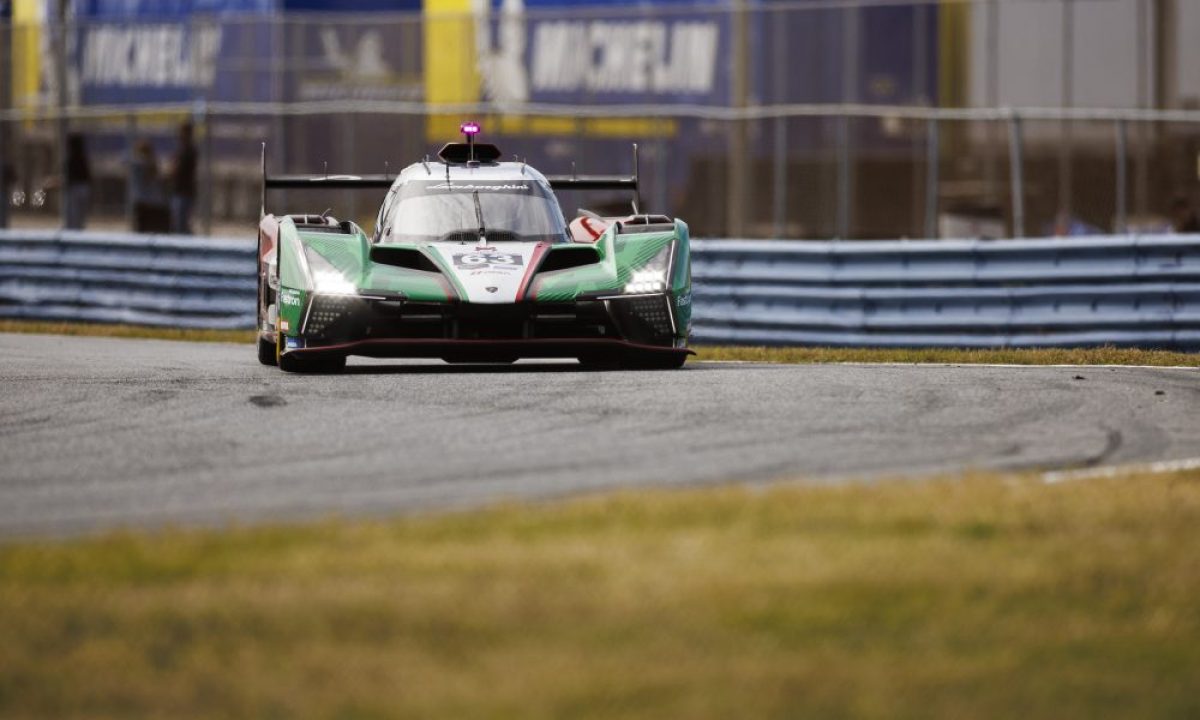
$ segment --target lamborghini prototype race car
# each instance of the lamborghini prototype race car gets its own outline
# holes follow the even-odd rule
[[[478,126],[465,124],[466,142],[446,144],[436,160],[417,162],[395,176],[267,176],[264,147],[263,176],[264,210],[259,228],[258,309],[258,360],[291,372],[331,372],[344,368],[347,356],[440,358],[450,362],[512,362],[520,358],[576,358],[586,365],[678,369],[686,360],[692,301],[688,227],[681,220],[638,212],[636,146],[633,176],[545,176],[523,162],[499,162],[500,152],[494,145],[473,142]],[[274,215],[265,213],[265,191],[274,188],[386,188],[372,236],[355,224],[325,215]],[[632,190],[633,215],[605,218],[585,211],[568,226],[553,190]]]

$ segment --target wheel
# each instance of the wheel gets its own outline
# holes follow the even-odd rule
[[[280,369],[286,372],[297,373],[328,374],[341,372],[345,367],[347,358],[343,355],[319,355],[315,357],[307,357],[293,354],[289,355],[283,353],[284,333],[277,333],[277,340],[274,350],[277,363]]]
[[[591,371],[620,370],[622,366],[619,360],[609,358],[585,357],[579,359],[580,366],[585,370]]]
[[[261,335],[259,335],[257,342],[257,353],[259,362],[264,365],[271,366],[276,366],[278,363],[276,355],[276,343],[272,342]]]
[[[683,367],[687,359],[687,355],[683,353],[649,353],[627,356],[621,363],[623,368],[635,370],[660,370],[677,369]]]
[[[593,371],[616,370],[621,368],[620,356],[614,352],[594,351],[580,354],[577,358],[580,365],[584,370]]]
[[[285,372],[313,374],[335,374],[344,370],[346,363],[346,357],[339,355],[311,357],[300,357],[293,355],[280,355],[279,368]]]
[[[445,362],[449,364],[514,364],[519,358],[516,356],[485,356],[463,357],[450,355],[440,358]]]
[[[257,285],[256,325],[258,329],[257,342],[257,354],[259,362],[264,365],[273,366],[278,365],[278,352],[275,343],[262,334],[262,329],[265,325],[264,318],[265,309],[269,306],[270,296],[270,286],[265,284],[260,262],[260,270]],[[280,334],[277,329],[276,336]]]

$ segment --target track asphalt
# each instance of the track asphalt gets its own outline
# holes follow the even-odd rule
[[[1200,451],[1200,372],[1193,369],[863,365],[781,365],[690,363],[683,371],[581,371],[576,365],[457,366],[352,360],[345,375],[293,376],[258,364],[251,346],[0,333],[0,535],[59,535],[116,527],[290,520],[339,515],[378,515],[551,497],[613,488],[795,479],[825,482],[970,469],[1054,469],[1183,458]]]

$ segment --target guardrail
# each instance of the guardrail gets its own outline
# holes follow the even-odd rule
[[[1200,350],[1200,236],[1125,236],[1063,239],[990,241],[851,241],[837,242],[693,240],[694,313],[693,335],[695,342],[767,345],[1006,347],[1110,345]],[[0,317],[119,323],[195,328],[252,328],[255,321],[255,243],[250,239],[14,230],[0,232]]]
[[[68,231],[8,231],[0,231],[0,316],[44,321],[79,321],[193,328],[233,329],[254,327],[256,290],[255,263],[256,244],[250,239],[219,238]]]
[[[1038,347],[1104,345],[1200,350],[1200,236],[1125,235],[1034,240],[878,241],[827,242],[700,240],[693,243],[694,337],[697,342],[768,345],[999,347]]]

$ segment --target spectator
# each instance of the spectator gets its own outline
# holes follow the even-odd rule
[[[63,200],[66,204],[66,229],[84,229],[90,196],[90,184],[91,178],[90,167],[83,136],[78,133],[70,133],[67,139],[66,176],[63,188]]]
[[[1185,196],[1179,195],[1173,198],[1171,205],[1171,215],[1173,231],[1177,233],[1200,233],[1200,222],[1195,211]]]
[[[1072,237],[1104,234],[1101,229],[1089,224],[1065,210],[1060,210],[1056,215],[1049,234],[1056,237]]]
[[[191,234],[191,217],[196,191],[197,154],[193,139],[193,129],[190,122],[183,122],[179,128],[179,144],[171,166],[170,175],[172,190],[170,201],[170,228],[172,233]]]
[[[16,176],[12,166],[5,157],[4,161],[0,161],[0,229],[5,229],[8,225],[10,203],[16,207],[17,191],[15,187]]]
[[[165,201],[156,153],[150,141],[143,138],[136,142],[130,162],[129,186],[130,200],[133,211],[133,228],[135,232],[168,232],[170,228],[170,217]]]

